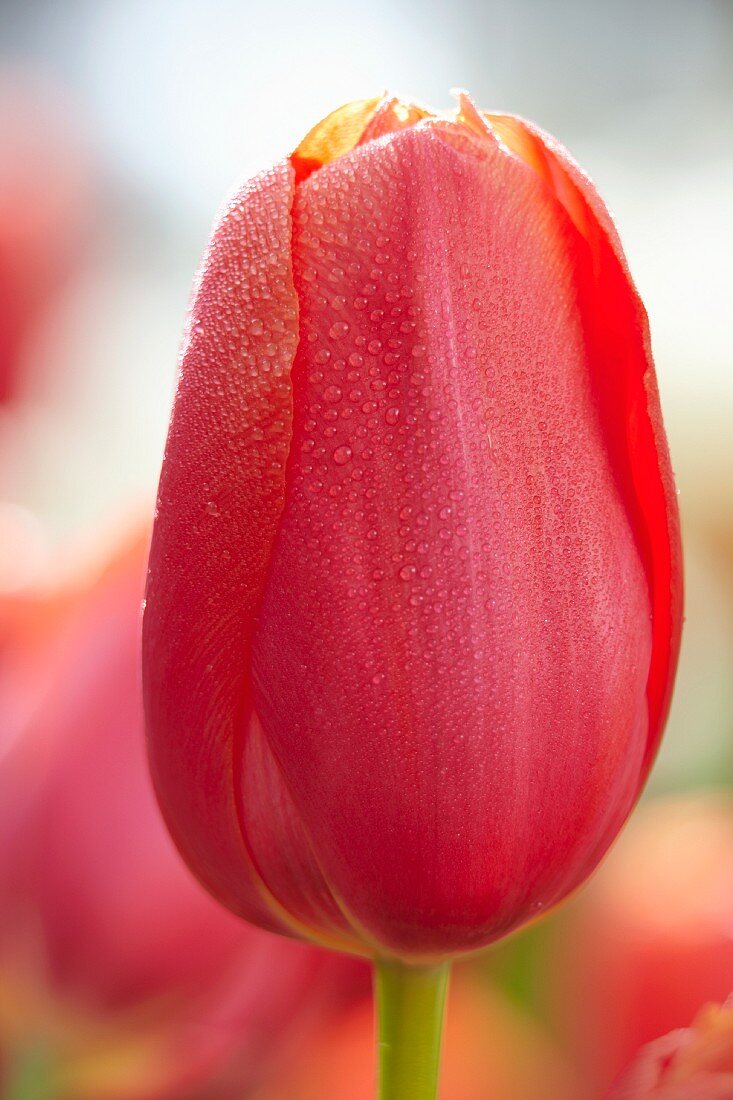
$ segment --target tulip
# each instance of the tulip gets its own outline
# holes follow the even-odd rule
[[[561,146],[521,118],[482,114],[464,93],[454,114],[444,115],[392,98],[347,104],[315,127],[292,155],[244,185],[223,210],[203,259],[188,320],[160,487],[149,569],[143,661],[151,766],[164,818],[191,868],[219,900],[256,925],[380,959],[380,1001],[392,1025],[438,1032],[445,960],[496,940],[557,903],[586,878],[619,832],[649,772],[666,716],[678,649],[681,603],[678,518],[645,318],[613,226],[595,190]],[[407,1034],[381,1049],[411,1058]],[[410,1095],[433,1095],[432,1068],[414,1088]]]
[[[351,983],[350,969],[314,950],[245,926],[210,899],[183,867],[160,818],[147,773],[138,678],[138,628],[146,545],[137,537],[104,566],[44,591],[26,591],[0,598],[0,712],[3,718],[0,775],[0,1093],[20,1096],[34,1074],[37,1092],[63,1100],[219,1100],[243,1097],[268,1074]]]
[[[643,1049],[629,1071],[609,1095],[609,1100],[729,1100],[733,1095],[733,1003],[721,1006],[708,1004],[698,1015],[690,1027],[678,1030],[655,1041]]]
[[[685,1028],[706,1003],[724,1001],[733,986],[733,798],[720,790],[658,799],[641,810],[589,888],[567,910],[552,959],[550,981],[556,995],[555,1016],[585,1078],[587,1095],[601,1096],[641,1047],[676,1029]]]

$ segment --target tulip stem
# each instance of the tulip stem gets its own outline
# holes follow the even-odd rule
[[[447,986],[450,962],[435,966],[413,967],[395,962],[379,961],[375,969],[375,996],[377,1019],[377,1040],[379,1057],[378,1086],[378,1100],[434,1100],[437,1096],[440,1054]]]
[[[49,1051],[42,1045],[31,1045],[27,1048],[22,1049],[9,1059],[9,1064],[6,1068],[6,1074],[3,1078],[4,1086],[2,1093],[3,1100],[47,1100],[55,1094],[50,1066]]]

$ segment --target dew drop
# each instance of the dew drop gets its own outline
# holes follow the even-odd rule
[[[352,449],[347,444],[337,447],[333,454],[333,461],[340,466],[346,465],[350,460],[352,456]]]

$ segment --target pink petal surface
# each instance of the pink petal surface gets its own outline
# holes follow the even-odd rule
[[[595,300],[589,303],[587,337],[597,368],[597,394],[610,456],[625,498],[648,579],[652,604],[653,645],[647,688],[651,734],[647,751],[646,770],[650,767],[659,744],[670,702],[680,645],[683,591],[680,529],[676,495],[653,365],[647,315],[630,275],[619,237],[607,210],[590,180],[558,141],[532,124],[512,116],[492,116],[492,121],[519,136],[522,151],[559,198],[589,245],[587,281]]]

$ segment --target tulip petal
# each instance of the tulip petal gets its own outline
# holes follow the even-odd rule
[[[681,537],[675,489],[652,358],[647,315],[631,277],[618,234],[597,191],[569,154],[553,137],[531,123],[512,115],[486,116],[509,148],[546,180],[589,245],[592,294],[605,308],[585,311],[590,322],[585,329],[595,364],[598,402],[617,478],[623,489],[648,578],[652,599],[653,647],[647,688],[650,736],[646,760],[647,772],[653,762],[669,707],[680,645],[683,593]],[[626,334],[636,328],[640,338],[630,343]]]
[[[465,126],[436,119],[367,143],[309,176],[297,189],[293,214],[294,275],[301,311],[301,338],[294,366],[295,409],[286,498],[255,638],[253,664],[256,710],[328,882],[352,914],[386,948],[426,955],[484,944],[560,898],[585,876],[613,837],[636,797],[649,733],[644,691],[652,649],[648,589],[605,421],[598,416],[595,347],[586,336],[604,307],[586,274],[587,245],[546,183],[494,139],[482,139]],[[643,338],[637,324],[623,315],[618,339],[635,350]]]
[[[393,96],[385,96],[366,126],[358,144],[364,144],[389,134],[411,127],[421,120],[434,117],[429,110],[414,102],[402,100]]]
[[[233,780],[236,743],[248,726],[250,645],[270,554],[284,498],[284,474],[291,436],[292,399],[290,372],[298,337],[297,308],[290,257],[290,213],[294,183],[291,164],[283,162],[246,185],[229,204],[216,227],[196,286],[182,356],[182,365],[162,473],[150,562],[144,630],[145,698],[152,772],[162,809],[178,847],[203,883],[232,909],[266,927],[283,928],[251,864],[239,826]]]
[[[350,102],[333,111],[316,125],[301,142],[291,157],[297,180],[302,180],[315,170],[345,154],[357,145],[369,121],[374,115],[382,101],[381,96],[370,99]]]
[[[296,180],[300,182],[305,179],[314,171],[346,154],[358,145],[411,126],[421,120],[432,116],[430,111],[416,103],[401,100],[394,96],[387,95],[377,98],[349,102],[334,111],[312,128],[290,158],[296,173]]]
[[[365,948],[347,922],[320,870],[310,843],[257,717],[253,715],[247,736],[242,745],[242,754],[238,770],[240,777],[237,792],[242,830],[254,865],[289,926],[305,937],[350,953],[364,953]]]

